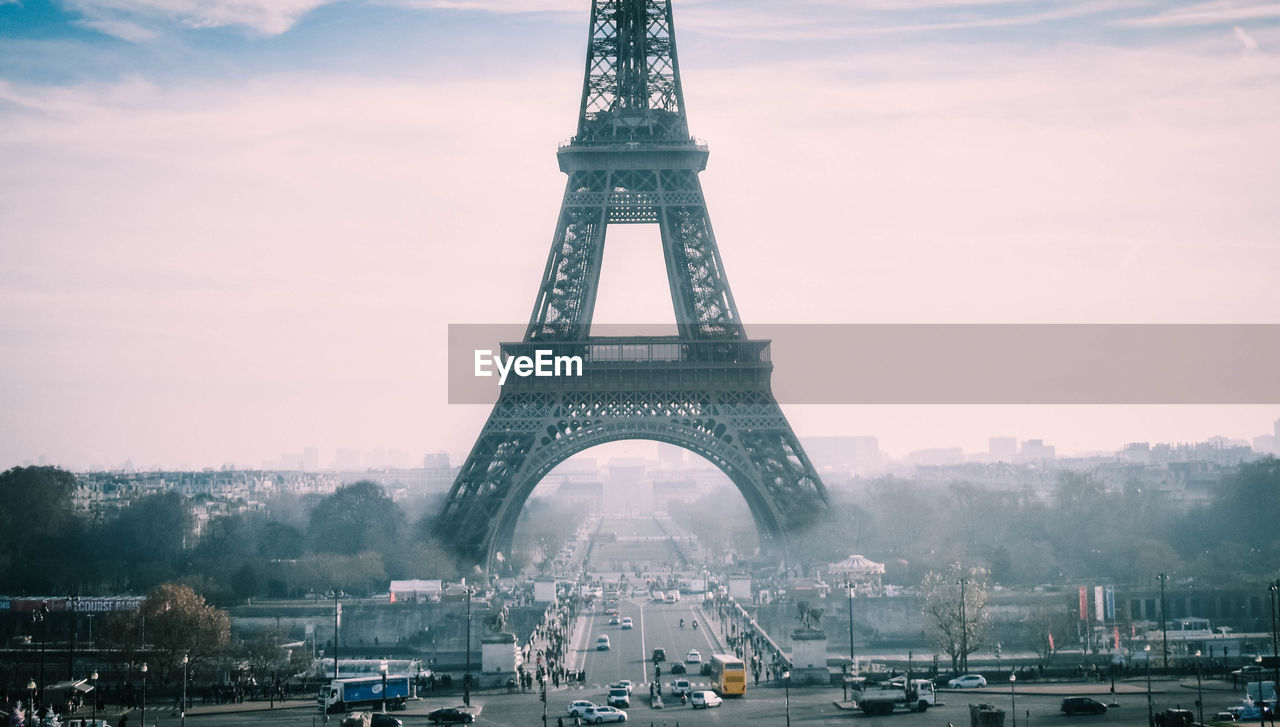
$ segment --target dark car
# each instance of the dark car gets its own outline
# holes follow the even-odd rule
[[[658,663],[665,662],[666,658],[666,653],[664,648],[655,648],[653,651],[652,660],[654,663]]]
[[[1191,711],[1183,709],[1167,709],[1155,715],[1154,719],[1156,727],[1188,727],[1194,723],[1194,716]]]
[[[687,672],[686,668],[684,664],[680,662],[673,662],[670,668],[670,674],[683,674]]]
[[[1065,715],[1080,714],[1101,714],[1105,713],[1107,709],[1106,705],[1096,700],[1086,697],[1068,697],[1063,699],[1061,706],[1061,710]]]
[[[385,713],[372,713],[371,718],[370,727],[403,727],[403,722],[396,717]]]
[[[465,711],[465,707],[459,707],[457,708],[442,708],[434,710],[428,713],[427,717],[429,722],[436,724],[445,723],[472,723],[475,719],[475,715]]]

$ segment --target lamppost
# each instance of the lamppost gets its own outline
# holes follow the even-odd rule
[[[1156,710],[1152,708],[1151,701],[1151,644],[1148,644],[1141,649],[1147,653],[1147,727],[1156,727]]]
[[[37,685],[34,678],[28,680],[27,689],[29,693],[28,708],[28,712],[33,722],[35,715],[35,704]]]
[[[1261,654],[1255,657],[1255,661],[1258,665],[1258,698],[1256,703],[1259,713],[1259,723],[1260,727],[1265,726],[1265,702],[1263,692],[1263,677],[1264,671],[1261,666],[1262,660]]]
[[[38,695],[39,701],[42,706],[45,695],[46,678],[45,673],[45,659],[47,636],[47,627],[46,618],[51,609],[47,602],[42,602],[39,608],[34,611],[32,616],[33,622],[40,624],[41,634],[41,642],[39,664],[39,676]]]
[[[383,676],[383,714],[387,714],[387,660],[383,659],[378,665],[378,670]]]
[[[960,669],[961,673],[968,673],[967,662],[967,630],[966,597],[966,589],[967,579],[962,578],[958,581],[961,587],[961,602],[960,606],[961,616],[961,642]]]
[[[1280,578],[1270,584],[1268,588],[1270,597],[1272,626],[1274,673],[1275,684],[1280,688],[1280,647],[1278,643],[1280,639],[1277,629],[1277,609],[1280,604],[1277,603],[1280,590]],[[1280,701],[1278,701],[1277,706],[1273,711],[1280,711]]]
[[[99,696],[97,689],[97,683],[99,676],[98,672],[96,670],[92,673],[90,678],[93,684],[93,688],[91,692],[92,701],[91,714],[91,723],[92,727],[98,727],[96,719],[96,707]]]
[[[786,719],[786,727],[790,727],[789,698],[789,687],[791,675],[789,670],[783,672],[782,676],[784,680],[785,694],[784,700]]]
[[[1013,727],[1017,727],[1016,716],[1016,674],[1011,673],[1009,678],[1011,691],[1011,703],[1012,725]]]
[[[145,727],[146,688],[147,680],[148,665],[145,662],[141,665],[140,670],[142,677],[142,695],[141,704],[140,727]]]
[[[339,599],[347,594],[337,588],[333,588],[326,596],[334,600],[334,623],[335,627],[333,657],[334,661],[334,680],[339,679],[339,662],[338,658],[339,654],[340,614],[341,612]]]
[[[466,587],[467,605],[466,628],[466,653],[465,657],[466,671],[464,675],[464,705],[470,708],[471,666],[471,617],[472,595],[472,587],[468,584]]]
[[[854,645],[853,606],[853,587],[848,576],[846,577],[846,586],[848,594],[849,626],[849,640],[850,670],[851,674],[856,674],[855,664]]]
[[[185,727],[185,711],[187,707],[187,687],[189,660],[189,655],[184,653],[181,661],[182,667],[182,686],[180,716],[180,723],[181,727]]]
[[[1196,650],[1195,655],[1196,659],[1195,664],[1197,680],[1197,699],[1198,715],[1200,724],[1204,724],[1203,713],[1202,681],[1201,672],[1201,650]]]
[[[1164,572],[1157,575],[1160,582],[1161,600],[1160,615],[1161,623],[1163,659],[1163,667],[1167,673],[1168,667],[1168,651],[1167,628],[1165,600],[1165,584],[1169,578]]]

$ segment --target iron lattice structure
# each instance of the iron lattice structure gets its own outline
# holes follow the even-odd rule
[[[769,342],[748,339],[740,321],[711,226],[698,174],[706,167],[708,148],[689,135],[669,0],[594,0],[577,134],[558,150],[559,167],[568,177],[557,227],[524,342],[503,344],[503,355],[531,355],[538,349],[584,358],[583,377],[509,378],[437,518],[437,533],[460,554],[488,566],[497,553],[509,549],[521,508],[540,480],[560,462],[592,446],[623,439],[649,439],[681,446],[715,463],[742,491],[766,547],[785,547],[787,535],[803,528],[827,505],[827,492],[771,392]],[[672,337],[593,338],[589,335],[608,225],[650,223],[659,227],[679,335]]]

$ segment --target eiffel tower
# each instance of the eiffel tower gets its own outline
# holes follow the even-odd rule
[[[750,508],[764,548],[785,555],[789,535],[801,529],[827,506],[827,492],[772,394],[769,341],[748,339],[741,324],[712,230],[698,174],[705,168],[709,149],[689,135],[670,0],[593,0],[585,73],[576,135],[558,149],[559,168],[569,176],[559,219],[524,341],[502,344],[503,355],[531,355],[538,349],[584,358],[582,377],[508,378],[437,519],[436,534],[460,555],[488,568],[497,554],[509,550],[520,510],[542,477],[571,455],[600,444],[625,439],[657,440],[688,449],[718,466],[740,490]],[[644,223],[659,225],[678,336],[594,337],[589,336],[608,225]]]

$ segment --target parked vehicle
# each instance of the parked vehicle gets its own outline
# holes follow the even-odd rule
[[[715,692],[707,690],[700,690],[692,693],[690,697],[691,706],[695,709],[699,707],[706,708],[716,707],[721,705],[723,701]]]
[[[1067,697],[1062,700],[1060,709],[1065,715],[1080,714],[1101,714],[1105,713],[1107,709],[1106,705],[1096,700],[1086,697]]]
[[[379,707],[385,702],[388,709],[404,709],[406,701],[411,697],[411,678],[403,675],[386,676],[386,695],[383,694],[383,677],[361,677],[332,680],[326,685],[321,687],[318,699],[322,711],[332,714],[349,710],[354,707]]]
[[[930,680],[897,678],[886,682],[872,683],[862,679],[851,680],[851,697],[861,711],[869,715],[881,715],[890,714],[896,710],[906,710],[916,712],[925,712],[930,706],[937,705],[935,685]]]
[[[429,722],[434,724],[457,723],[470,723],[475,721],[475,715],[467,711],[463,705],[459,707],[439,708],[428,713],[427,718]]]
[[[987,686],[987,680],[981,675],[971,674],[957,677],[948,681],[947,687],[954,689],[979,688]]]

